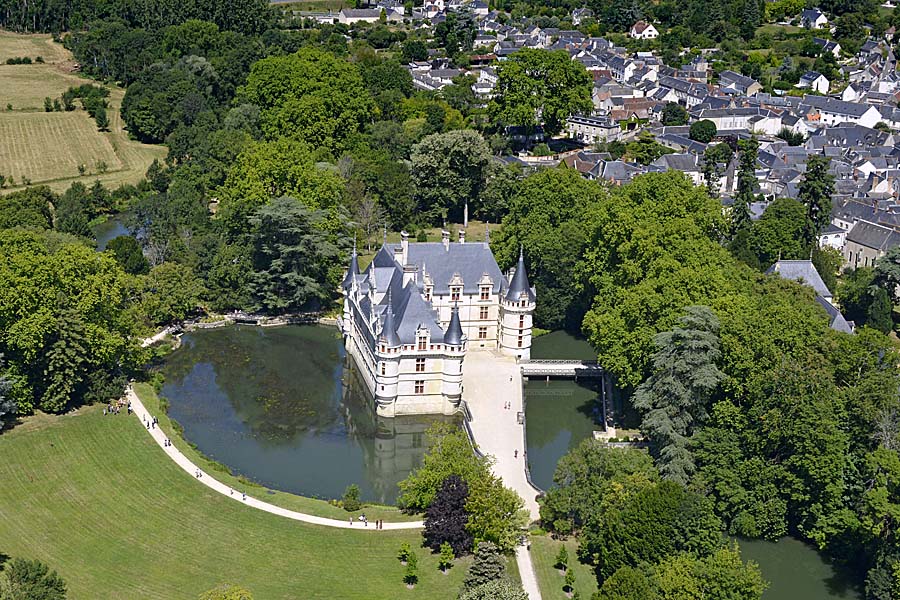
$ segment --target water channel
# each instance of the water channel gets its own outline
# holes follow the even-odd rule
[[[532,479],[539,487],[546,489],[550,486],[557,462],[569,450],[592,435],[592,431],[602,428],[598,405],[599,388],[596,382],[585,382],[563,379],[546,381],[534,379],[525,384],[527,420],[527,447]],[[862,600],[862,595],[848,576],[835,570],[813,547],[790,537],[776,542],[753,540],[738,540],[744,558],[756,561],[760,566],[764,577],[770,584],[762,600]],[[561,331],[556,331],[533,340],[532,357],[536,359],[593,359],[597,356],[587,342]]]
[[[184,427],[184,436],[208,456],[230,467],[233,471],[270,488],[314,497],[339,498],[348,484],[359,484],[363,500],[391,504],[396,502],[398,482],[420,463],[425,449],[425,432],[429,425],[443,417],[408,417],[389,419],[376,417],[351,362],[347,361],[337,329],[321,326],[299,326],[268,328],[241,325],[184,334],[182,347],[170,356],[162,370],[166,380],[161,393],[170,401],[169,415]]]
[[[102,251],[106,249],[107,244],[116,237],[131,235],[125,224],[128,217],[128,213],[117,213],[108,217],[105,221],[94,226],[93,231],[96,242],[96,247],[98,251]]]

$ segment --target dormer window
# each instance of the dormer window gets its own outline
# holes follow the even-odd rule
[[[459,287],[451,287],[451,302],[457,302],[460,300],[461,288]]]
[[[481,286],[480,291],[480,300],[485,301],[489,300],[490,296],[491,288],[490,286]]]
[[[418,349],[419,351],[423,351],[427,350],[427,338],[421,335],[418,339]]]
[[[432,297],[432,286],[425,286],[424,289],[424,297],[426,302],[430,302]]]

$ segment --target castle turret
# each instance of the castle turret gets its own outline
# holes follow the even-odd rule
[[[516,268],[509,282],[509,286],[501,301],[500,314],[501,331],[500,336],[500,348],[503,353],[515,356],[522,359],[530,359],[530,352],[532,332],[532,317],[535,307],[536,295],[528,280],[522,248],[520,254]]]
[[[342,282],[343,302],[342,327],[342,331],[344,335],[350,335],[352,327],[352,312],[350,306],[350,295],[356,292],[357,277],[359,274],[359,268],[355,242],[354,243],[350,263],[345,277]]]
[[[462,391],[462,366],[467,344],[467,340],[461,325],[458,306],[454,305],[451,310],[451,317],[443,338],[445,353],[443,360],[442,382],[442,393],[444,397],[444,412],[451,415],[456,409],[461,399]]]
[[[375,397],[378,413],[387,416],[394,416],[394,406],[398,393],[400,362],[400,349],[401,343],[397,330],[392,304],[391,292],[388,291],[382,327],[376,341],[375,358]]]

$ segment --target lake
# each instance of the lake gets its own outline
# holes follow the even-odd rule
[[[433,422],[449,418],[437,416],[382,418],[375,415],[366,390],[345,354],[338,329],[322,326],[293,326],[270,328],[238,325],[224,328],[192,332],[182,336],[182,347],[169,356],[162,370],[165,380],[161,395],[170,401],[169,415],[184,427],[184,436],[204,454],[230,467],[234,472],[271,488],[312,497],[340,498],[347,484],[359,484],[363,500],[389,504],[396,503],[398,483],[420,464],[425,450],[425,431]]]

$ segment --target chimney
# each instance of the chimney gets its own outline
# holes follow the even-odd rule
[[[458,241],[461,245],[465,243],[465,234],[466,236],[465,230],[461,229],[458,232]]]
[[[409,258],[408,245],[409,247],[409,234],[404,229],[401,233],[401,239],[402,259],[401,266],[405,266],[408,262]]]
[[[446,230],[442,230],[441,232],[442,238],[442,242],[446,251],[449,251],[450,236],[450,232]]]

